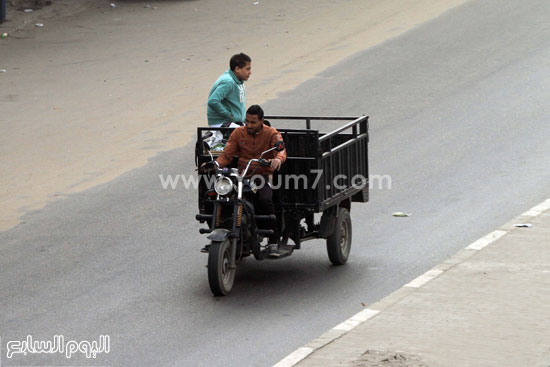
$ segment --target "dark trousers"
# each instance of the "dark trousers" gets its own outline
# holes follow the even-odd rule
[[[264,186],[257,191],[255,195],[255,209],[257,214],[264,215],[276,215],[275,207],[273,201],[273,191],[271,187],[266,182]],[[270,221],[261,220],[263,221],[258,221],[258,227],[265,229],[271,229],[274,231],[274,235],[270,236],[269,243],[276,243],[279,239],[280,235],[278,230],[277,221],[268,220]]]

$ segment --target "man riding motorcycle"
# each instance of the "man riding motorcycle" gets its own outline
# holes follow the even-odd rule
[[[273,147],[278,142],[283,140],[281,134],[274,128],[264,124],[264,112],[259,105],[251,105],[246,112],[245,126],[240,127],[235,129],[230,136],[222,154],[216,160],[221,169],[232,162],[234,156],[238,156],[238,166],[239,172],[243,172],[250,159],[259,158],[261,153]],[[269,183],[275,170],[279,170],[286,159],[286,150],[278,151],[270,151],[264,158],[269,162],[271,166],[252,166],[247,175],[256,178],[256,184],[260,181],[256,196],[256,206],[257,214],[268,215],[276,215],[272,197],[273,191]],[[279,257],[278,243],[280,235],[276,221],[269,221],[269,224],[265,223],[266,229],[272,229],[275,233],[269,237],[268,246],[270,256]]]

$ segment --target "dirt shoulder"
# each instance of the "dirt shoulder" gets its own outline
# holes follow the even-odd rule
[[[37,26],[37,24],[43,24],[55,18],[56,21],[63,17],[69,17],[78,13],[99,6],[98,1],[76,0],[6,0],[6,12],[7,14],[6,21],[0,25],[0,29],[4,32],[8,33],[10,37],[17,38],[27,37],[29,30]]]
[[[18,223],[23,214],[42,207],[51,200],[109,181],[127,171],[145,164],[155,154],[182,146],[191,139],[196,127],[205,124],[205,104],[210,85],[226,68],[230,55],[243,51],[253,57],[253,73],[247,85],[247,102],[261,104],[355,53],[394,37],[468,0],[422,0],[406,2],[398,0],[347,1],[311,0],[250,1],[235,0],[147,1],[57,0],[50,6],[28,13],[20,12],[8,21],[0,26],[0,33],[8,31],[9,37],[0,40],[0,89],[0,129],[0,178],[0,230],[6,230]]]

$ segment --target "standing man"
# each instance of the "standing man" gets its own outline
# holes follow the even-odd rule
[[[213,85],[209,94],[207,110],[208,125],[218,125],[227,122],[236,122],[242,125],[245,119],[245,109],[246,95],[244,81],[248,80],[251,74],[251,58],[243,53],[233,55],[230,61],[230,69],[223,73],[216,81]]]

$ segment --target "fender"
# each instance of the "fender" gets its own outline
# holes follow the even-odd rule
[[[228,238],[231,233],[231,231],[227,229],[223,228],[215,228],[206,238],[212,241],[221,242]]]

